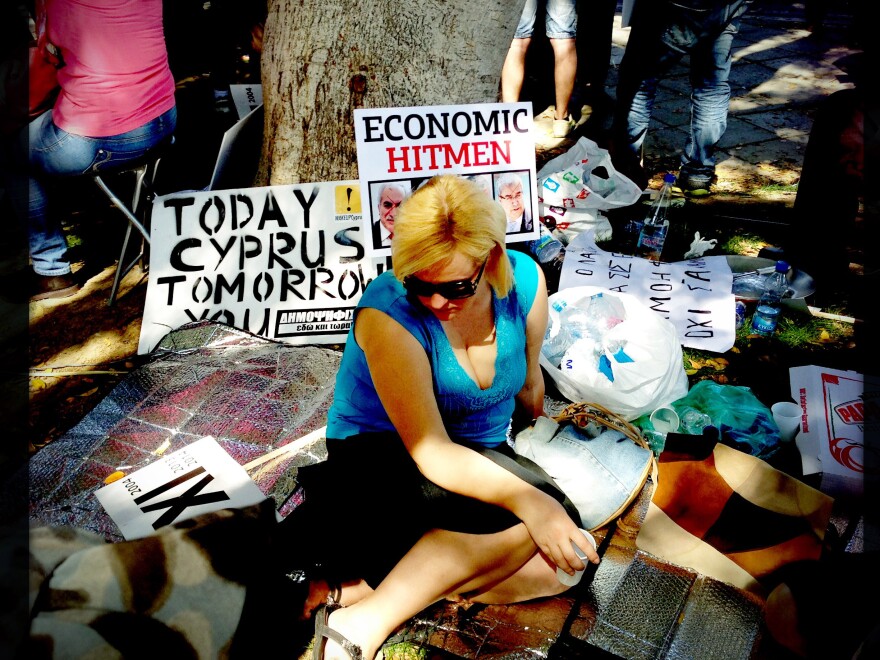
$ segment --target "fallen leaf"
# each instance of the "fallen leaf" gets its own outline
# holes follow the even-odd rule
[[[39,378],[34,378],[31,382],[32,389],[36,390],[40,390],[44,389],[48,386],[45,381]]]
[[[97,386],[95,387],[90,389],[78,395],[80,397],[86,397],[90,396],[98,391],[99,388]]]

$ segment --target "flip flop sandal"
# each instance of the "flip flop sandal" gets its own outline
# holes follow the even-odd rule
[[[323,660],[324,652],[327,639],[332,640],[339,644],[352,660],[363,660],[363,654],[361,648],[349,640],[339,632],[329,627],[328,623],[331,612],[342,606],[329,604],[323,605],[317,610],[315,626],[315,637],[313,649],[313,660]]]

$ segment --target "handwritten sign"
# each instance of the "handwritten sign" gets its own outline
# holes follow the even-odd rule
[[[566,248],[559,285],[560,290],[577,286],[591,285],[633,295],[655,312],[673,323],[683,346],[716,352],[725,352],[733,346],[735,339],[735,298],[732,293],[732,272],[725,256],[713,256],[672,263],[655,262],[632,256],[600,250],[595,244],[594,233],[590,231],[577,235]]]
[[[358,182],[344,181],[228,190],[179,193],[156,198],[152,210],[150,275],[138,350],[141,355],[152,350],[169,331],[193,321],[210,319],[272,339],[300,345],[344,342],[351,323],[353,310],[367,284],[388,266],[367,257],[361,233],[361,206]]]
[[[531,103],[501,103],[446,106],[435,106],[354,110],[355,131],[361,188],[365,197],[363,220],[364,235],[373,237],[368,246],[372,255],[390,255],[389,234],[394,220],[383,213],[383,203],[391,213],[400,201],[434,175],[451,173],[474,178],[493,198],[501,201],[508,216],[508,243],[538,238],[538,199],[536,190],[534,137],[531,132],[532,124]]]
[[[247,473],[212,437],[205,437],[152,463],[96,491],[95,495],[127,540],[146,536],[169,524],[221,509],[248,506],[260,502],[266,498]]]

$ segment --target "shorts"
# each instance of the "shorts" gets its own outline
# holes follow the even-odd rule
[[[576,0],[546,0],[546,9],[545,28],[547,37],[553,39],[572,39],[576,38],[577,21]],[[529,38],[533,35],[537,14],[538,0],[526,0],[526,2],[515,33],[514,38],[521,39]]]
[[[297,537],[311,547],[314,563],[322,566],[324,574],[332,581],[341,582],[359,577],[375,588],[412,546],[431,528],[475,534],[497,533],[520,523],[519,519],[506,509],[445,490],[424,478],[399,437],[393,433],[372,433],[339,440],[327,439],[328,458],[325,462],[301,468],[298,477],[305,493],[305,502],[290,517],[299,517]],[[504,443],[494,450],[475,446],[471,447],[558,500],[579,526],[580,518],[576,508],[546,473],[529,459],[517,455]]]

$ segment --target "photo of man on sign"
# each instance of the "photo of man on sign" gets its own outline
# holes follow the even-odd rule
[[[410,191],[409,182],[383,182],[372,187],[372,198],[377,200],[376,205],[376,219],[373,224],[373,236],[374,246],[389,247],[393,236],[394,219],[397,209]]]
[[[533,227],[531,214],[529,210],[530,206],[530,200],[524,191],[528,190],[528,186],[524,185],[522,178],[527,177],[527,173],[511,172],[507,172],[496,175],[495,182],[496,199],[504,209],[507,217],[507,234],[513,234],[532,231]]]

